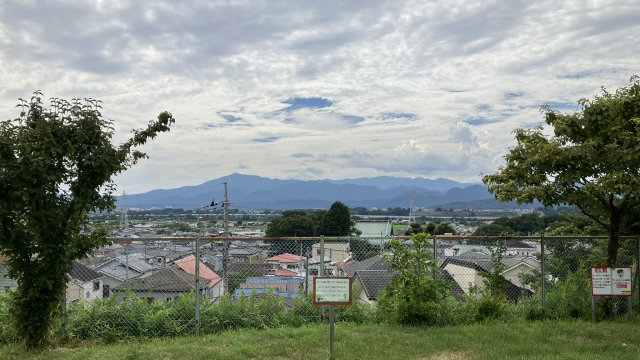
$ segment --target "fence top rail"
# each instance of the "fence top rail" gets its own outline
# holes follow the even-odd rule
[[[395,239],[409,240],[412,236],[392,236],[390,237],[377,237],[373,238],[355,237],[276,237],[269,238],[267,237],[200,237],[199,240],[212,242],[225,241],[252,241],[256,242],[263,241],[320,241],[322,238],[325,241],[348,240],[358,239],[359,240],[379,240],[397,238]],[[456,240],[541,240],[543,236],[448,236],[438,235],[436,236],[429,236],[430,239],[437,237],[441,241]],[[136,238],[126,237],[108,237],[107,239],[113,241],[182,241],[187,242],[196,241],[197,237],[140,237]],[[554,240],[599,239],[608,239],[608,236],[544,236],[544,239]],[[620,240],[638,239],[638,236],[619,236]]]

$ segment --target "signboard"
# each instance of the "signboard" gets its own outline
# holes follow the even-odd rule
[[[632,271],[631,267],[610,268],[608,267],[591,267],[591,276],[592,296],[632,296]]]
[[[351,305],[352,301],[352,294],[351,277],[313,277],[313,301],[314,305]]]

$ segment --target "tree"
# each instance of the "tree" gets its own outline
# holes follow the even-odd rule
[[[95,247],[106,244],[106,229],[89,230],[87,212],[103,212],[115,209],[113,176],[131,167],[140,159],[148,157],[143,153],[132,149],[156,137],[159,133],[168,131],[174,120],[170,113],[162,112],[156,121],[151,121],[146,129],[134,130],[132,138],[117,147],[112,144],[113,121],[101,119],[100,102],[92,99],[66,101],[61,99],[51,99],[51,108],[47,109],[42,102],[42,93],[36,91],[29,102],[21,100],[22,111],[16,120],[0,121],[0,252],[9,257],[9,276],[18,280],[18,289],[13,295],[12,305],[17,329],[29,348],[43,343],[54,313],[61,300],[67,281],[66,275],[71,271],[74,260],[88,256]]]
[[[310,237],[314,235],[314,229],[315,225],[313,219],[308,216],[305,211],[297,210],[298,211],[291,210],[289,211],[285,211],[281,217],[274,219],[268,224],[265,230],[266,237]]]
[[[451,233],[455,235],[456,234],[455,227],[449,223],[439,223],[435,228],[433,234],[436,235],[443,235],[446,233]]]
[[[530,129],[518,129],[514,131],[517,144],[505,157],[506,165],[500,167],[496,174],[483,176],[483,182],[499,201],[517,200],[518,204],[531,203],[536,199],[546,207],[565,204],[577,207],[581,212],[606,229],[609,237],[605,266],[616,266],[622,220],[626,213],[640,206],[640,136],[640,77],[632,76],[630,86],[620,88],[613,94],[603,88],[602,94],[592,100],[582,99],[578,101],[583,109],[569,114],[562,114],[546,105],[542,107],[546,123],[553,128],[553,136],[545,136],[541,126]]]
[[[251,270],[247,269],[243,269],[230,275],[229,280],[229,284],[228,288],[229,290],[229,294],[234,294],[235,290],[239,287],[239,285],[245,282],[248,277],[256,276],[255,272]]]
[[[351,221],[349,209],[346,205],[339,201],[336,201],[322,218],[316,230],[316,235],[333,236],[349,236],[351,228]]]
[[[406,230],[405,235],[409,236],[408,235],[421,233],[425,232],[423,227],[421,227],[421,225],[417,223],[412,223],[414,224],[411,224],[409,229]]]
[[[501,225],[495,224],[483,224],[479,226],[473,234],[473,236],[504,236],[513,234],[513,230],[509,227]],[[474,240],[469,240],[472,241]]]

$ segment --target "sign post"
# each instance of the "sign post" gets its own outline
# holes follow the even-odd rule
[[[596,322],[596,296],[623,296],[632,297],[632,291],[633,287],[632,282],[632,267],[620,267],[616,268],[604,267],[591,267],[591,274],[592,306],[592,312],[593,322]],[[631,317],[631,309],[628,307],[629,316]]]
[[[334,348],[334,305],[352,305],[352,285],[351,287],[352,277],[330,277],[322,276],[313,278],[313,304],[322,306],[329,305],[330,339],[330,356],[333,356]]]

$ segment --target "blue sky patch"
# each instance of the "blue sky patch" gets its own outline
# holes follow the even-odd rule
[[[348,115],[341,115],[342,120],[344,120],[349,123],[352,124],[356,124],[361,122],[365,120],[365,118],[364,117]]]
[[[237,121],[241,121],[242,119],[242,118],[231,116],[233,115],[226,115],[220,114],[220,116],[227,120],[227,121],[232,123]]]
[[[506,100],[516,99],[514,98],[522,97],[524,94],[524,92],[510,92],[512,93],[507,93],[504,95]]]
[[[279,139],[279,137],[268,137],[266,138],[262,138],[252,139],[249,141],[253,142],[266,143],[273,142]]]
[[[321,98],[292,98],[282,102],[284,103],[292,105],[282,110],[287,111],[291,111],[304,108],[323,108],[330,107],[334,102],[327,99]]]
[[[552,110],[558,110],[562,111],[575,110],[580,108],[580,105],[576,103],[556,102],[548,102]]]
[[[382,113],[383,120],[384,119],[399,119],[403,118],[410,119],[414,119],[417,117],[413,114],[403,113]]]
[[[462,121],[470,125],[474,125],[474,126],[492,123],[497,122],[497,120],[493,119],[489,119],[481,117],[475,117],[477,118],[472,118]]]

